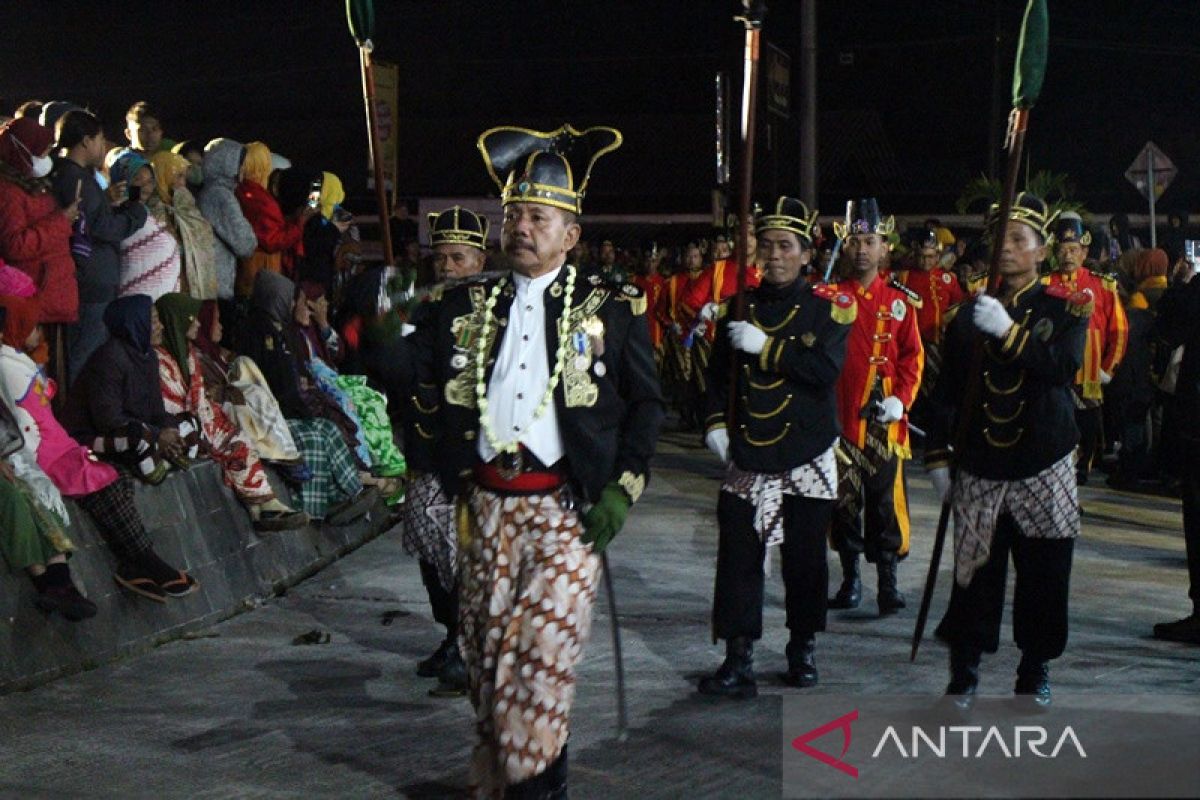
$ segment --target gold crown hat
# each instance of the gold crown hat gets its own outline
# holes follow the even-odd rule
[[[1032,193],[1021,191],[1015,198],[1009,215],[1009,219],[1026,225],[1038,232],[1047,244],[1052,240],[1052,226],[1059,215],[1058,211],[1051,212],[1046,202]],[[999,203],[993,203],[989,210],[985,224],[985,228],[990,232],[996,223],[999,212]]]
[[[431,247],[446,244],[460,244],[485,250],[489,228],[489,222],[487,218],[463,207],[456,205],[440,212],[429,212],[428,217]]]
[[[855,201],[848,201],[846,211],[846,222],[834,221],[834,232],[838,239],[844,239],[851,235],[860,234],[878,234],[885,237],[891,237],[895,230],[895,221],[894,216],[890,215],[886,218],[881,215],[877,199],[870,197]]]
[[[798,199],[782,195],[775,204],[773,213],[760,215],[757,220],[756,233],[760,234],[768,230],[780,230],[792,232],[809,245],[820,230],[817,220],[819,212],[814,209],[811,213],[805,203]]]
[[[599,158],[621,146],[624,137],[615,128],[599,126],[580,131],[567,124],[554,131],[545,132],[510,126],[491,128],[479,136],[477,143],[490,176],[501,191],[502,206],[517,202],[537,203],[562,209],[578,214],[582,212],[582,201],[586,193],[592,168]],[[576,182],[577,173],[583,176]]]
[[[1059,244],[1072,242],[1077,243],[1086,248],[1092,243],[1092,233],[1085,227],[1082,219],[1078,213],[1071,211],[1061,212],[1054,230],[1054,241]]]

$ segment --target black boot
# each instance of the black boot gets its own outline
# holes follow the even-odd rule
[[[981,654],[978,649],[952,644],[950,655],[950,679],[945,694],[951,698],[958,709],[968,711],[973,707],[978,684],[980,658]]]
[[[713,676],[702,678],[699,683],[698,690],[702,694],[740,699],[749,699],[757,696],[757,686],[753,670],[753,642],[747,637],[735,637],[726,641],[726,659]]]
[[[904,596],[897,587],[897,556],[893,553],[880,554],[877,564],[878,585],[877,598],[880,616],[886,616],[906,607],[906,601]]]
[[[417,663],[416,674],[420,677],[437,677],[445,666],[452,653],[457,654],[457,644],[455,637],[447,636],[434,652],[427,658]]]
[[[1014,690],[1015,694],[1028,697],[1036,709],[1048,709],[1051,704],[1051,692],[1049,680],[1049,662],[1027,654],[1023,654],[1017,670],[1017,677]]]
[[[505,788],[504,800],[568,800],[567,780],[568,772],[567,748],[565,744],[557,759],[542,772],[518,783],[509,785]]]
[[[465,695],[467,686],[466,668],[456,644],[449,652],[444,665],[437,675],[439,684],[429,692],[430,696],[437,697],[460,697]]]
[[[843,581],[837,593],[828,602],[828,609],[853,609],[858,607],[861,601],[861,582],[858,553],[851,553],[839,552],[843,575]]]
[[[818,682],[818,672],[815,662],[815,638],[812,633],[794,635],[786,647],[786,653],[788,664],[788,671],[781,676],[782,680],[788,685],[801,688],[815,686]]]

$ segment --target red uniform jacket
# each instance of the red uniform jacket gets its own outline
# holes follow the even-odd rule
[[[737,263],[730,259],[721,259],[701,272],[697,278],[689,282],[684,292],[682,302],[690,318],[694,319],[701,309],[709,303],[719,303],[735,295],[737,291],[738,273]],[[752,265],[746,269],[745,288],[755,288],[761,283],[761,274],[758,268]],[[715,319],[705,330],[705,337],[711,342],[715,333]]]
[[[667,281],[662,275],[656,273],[648,276],[636,275],[633,279],[633,283],[645,293],[646,307],[651,313],[646,315],[652,345],[657,349],[662,344],[664,327],[658,314],[659,303]]]
[[[916,293],[922,302],[916,311],[918,329],[923,342],[936,343],[940,341],[946,311],[964,301],[966,297],[953,273],[939,267],[927,271],[916,269],[905,270],[897,274],[898,281]]]
[[[877,377],[881,380],[882,397],[896,396],[908,410],[916,398],[924,367],[924,353],[917,327],[916,313],[907,295],[881,278],[877,279],[865,290],[857,280],[850,279],[837,284],[837,290],[857,299],[857,313],[848,340],[846,357],[837,387],[839,417],[844,438],[860,448],[865,448],[867,421],[861,415],[862,408],[869,402]],[[888,427],[889,450],[902,458],[911,457],[906,416]]]
[[[1042,283],[1049,286],[1062,285],[1073,291],[1089,291],[1094,299],[1094,309],[1090,318],[1083,363],[1075,379],[1076,389],[1084,399],[1102,400],[1100,370],[1112,376],[1125,354],[1128,338],[1128,320],[1117,293],[1115,279],[1094,273],[1084,267],[1070,272],[1054,272],[1042,279]]]
[[[669,335],[673,323],[678,323],[683,329],[682,334],[677,338],[681,339],[687,335],[692,319],[683,305],[682,300],[691,279],[687,272],[680,272],[665,280],[655,311],[655,315],[658,319],[662,328],[664,336]]]

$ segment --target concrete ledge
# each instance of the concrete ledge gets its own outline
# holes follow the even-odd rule
[[[135,597],[120,589],[111,576],[115,563],[88,514],[69,504],[73,521],[69,532],[78,549],[70,561],[79,589],[100,607],[96,618],[73,624],[56,615],[49,618],[33,606],[33,586],[26,576],[4,569],[0,576],[0,694],[28,688],[135,653],[144,651],[254,607],[256,601],[291,586],[383,532],[388,514],[381,501],[368,516],[344,527],[310,526],[300,530],[259,534],[253,530],[248,514],[223,483],[218,466],[206,460],[185,473],[173,472],[159,487],[137,485],[136,501],[156,550],[169,563],[185,568],[200,582],[200,590],[185,598],[161,604]],[[290,496],[285,485],[275,474],[269,475],[281,498]]]

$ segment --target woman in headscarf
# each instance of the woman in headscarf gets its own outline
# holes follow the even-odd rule
[[[35,283],[47,333],[53,345],[50,373],[60,380],[66,376],[65,337],[64,325],[77,322],[79,313],[79,295],[74,261],[71,252],[72,227],[80,216],[78,199],[61,208],[49,187],[48,177],[52,163],[49,154],[54,137],[52,132],[32,118],[20,118],[0,126],[0,257],[29,276]],[[75,199],[84,189],[76,187]]]
[[[222,468],[225,482],[248,509],[257,530],[271,531],[300,528],[308,524],[308,515],[292,509],[277,499],[257,454],[249,440],[226,415],[221,406],[210,403],[193,344],[200,330],[199,310],[202,302],[185,294],[172,293],[161,298],[155,303],[163,328],[163,343],[155,347],[165,410],[170,414],[190,414],[198,420],[204,441],[210,446],[212,456]]]
[[[340,179],[334,173],[324,172],[321,176],[321,188],[319,198],[319,214],[313,216],[305,225],[303,238],[304,248],[304,257],[298,265],[297,276],[302,283],[314,282],[323,287],[326,298],[333,298],[337,282],[337,254],[343,236],[352,224],[352,215],[340,206],[346,196]]]
[[[319,284],[309,282],[297,293],[292,322],[298,334],[298,344],[304,364],[315,379],[317,386],[355,423],[360,459],[371,466],[374,473],[385,480],[377,482],[391,503],[398,503],[402,496],[399,481],[387,481],[405,474],[405,461],[395,444],[385,397],[367,385],[367,377],[359,375],[339,375],[330,363],[338,345],[337,336],[329,326],[323,289]]]
[[[161,482],[169,468],[159,457],[185,470],[198,453],[199,435],[194,419],[187,415],[173,416],[166,411],[159,385],[158,360],[153,348],[162,342],[162,327],[150,298],[144,294],[115,299],[104,312],[104,321],[110,337],[88,360],[72,389],[64,415],[67,428],[78,441],[88,445],[99,454],[135,464],[139,474],[152,483]]]
[[[58,385],[45,376],[35,361],[43,344],[36,301],[0,296],[0,305],[6,312],[0,351],[0,375],[21,419],[26,450],[61,494],[72,499],[89,514],[119,563],[114,580],[129,591],[161,603],[168,597],[182,597],[196,590],[197,582],[184,572],[165,563],[154,551],[134,502],[133,482],[109,465],[96,460],[89,450],[72,440],[49,407]]]
[[[123,240],[120,246],[121,257],[118,296],[147,295],[153,301],[164,294],[179,290],[181,275],[181,260],[179,243],[165,225],[152,214],[147,214],[146,220],[140,228]],[[127,201],[149,203],[158,190],[152,166],[142,156],[131,150],[126,150],[110,164],[110,178],[113,184],[127,183]]]
[[[172,232],[181,248],[183,268],[180,282],[184,292],[200,300],[217,298],[217,280],[214,259],[214,236],[212,226],[200,213],[186,180],[190,165],[187,159],[171,151],[160,150],[150,160],[156,182],[155,192],[148,201],[149,212]]]
[[[311,386],[312,378],[294,356],[297,339],[290,324],[296,289],[292,282],[278,273],[264,271],[257,274],[251,301],[252,310],[238,350],[258,364],[287,421],[289,428],[312,474],[312,478],[300,484],[298,490],[303,510],[315,519],[327,518],[333,524],[342,524],[366,513],[374,502],[377,493],[363,487],[355,462],[338,426],[326,416],[332,410],[320,402],[320,393]]]
[[[254,254],[239,261],[235,290],[239,297],[249,296],[254,290],[256,276],[260,270],[292,273],[296,257],[303,254],[302,236],[305,223],[317,212],[307,205],[296,219],[285,218],[278,201],[267,188],[272,171],[271,151],[263,142],[252,142],[246,145],[244,158],[240,172],[240,180],[235,193],[244,214],[254,231],[258,244]]]

